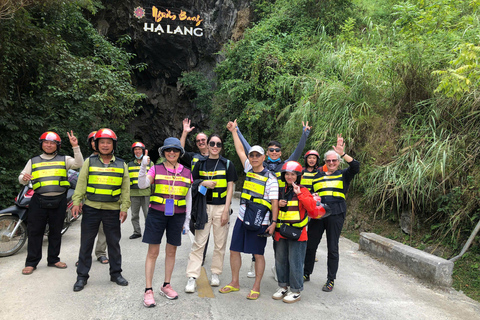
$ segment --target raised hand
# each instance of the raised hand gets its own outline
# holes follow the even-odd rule
[[[189,133],[196,127],[192,127],[190,126],[191,124],[191,120],[190,120],[187,118],[186,117],[183,121],[183,131]]]
[[[141,164],[145,166],[147,166],[150,162],[150,157],[148,155],[148,151],[146,148],[145,153],[142,159],[142,163]]]
[[[227,128],[230,132],[234,132],[236,130],[237,126],[237,121],[235,118],[234,122],[230,121],[227,124]]]
[[[344,148],[345,144],[344,139],[342,136],[342,134],[337,134],[337,145],[332,147],[336,153],[337,152],[339,155],[343,155],[344,153]]]
[[[305,131],[310,130],[311,130],[311,126],[308,126],[308,122],[307,120],[306,124],[302,121],[303,130]]]
[[[73,131],[72,129],[70,133],[67,130],[67,134],[69,138],[70,142],[73,148],[74,147],[78,147],[78,139],[74,136]]]

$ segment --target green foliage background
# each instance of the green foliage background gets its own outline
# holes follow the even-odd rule
[[[137,93],[131,82],[131,74],[135,66],[131,66],[129,62],[133,55],[122,49],[121,43],[113,44],[99,34],[83,16],[87,9],[94,14],[101,4],[96,1],[36,1],[32,5],[16,11],[12,18],[0,20],[0,130],[3,142],[0,157],[0,202],[3,207],[11,205],[18,188],[18,175],[28,159],[40,153],[38,138],[44,131],[53,130],[60,134],[62,141],[62,153],[73,155],[67,134],[71,129],[78,139],[84,156],[88,156],[90,152],[86,145],[86,139],[89,133],[102,127],[111,127],[119,135],[140,105],[136,103],[142,99],[143,95]],[[119,144],[119,155],[128,152],[129,148],[121,142],[132,139],[123,139]],[[123,133],[122,137],[129,137]]]

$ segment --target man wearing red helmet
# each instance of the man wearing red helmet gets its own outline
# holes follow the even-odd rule
[[[67,191],[70,185],[67,178],[68,169],[76,169],[82,167],[83,159],[77,140],[72,131],[67,133],[74,152],[74,158],[58,154],[61,146],[61,138],[57,133],[50,131],[42,134],[39,140],[42,154],[29,160],[18,178],[21,184],[26,185],[31,181],[35,192],[30,202],[28,220],[28,242],[26,262],[22,274],[27,275],[32,274],[42,257],[42,245],[45,228],[48,222],[49,228],[47,266],[65,269],[68,266],[60,260],[59,256],[61,245],[61,233],[67,205]]]
[[[81,242],[77,270],[77,280],[73,288],[75,292],[83,290],[89,276],[92,260],[91,256],[96,235],[102,222],[108,246],[110,270],[110,280],[118,285],[127,286],[129,282],[122,276],[120,243],[121,233],[121,224],[125,221],[130,203],[130,182],[127,165],[122,159],[114,157],[117,141],[117,135],[110,129],[105,128],[97,131],[95,135],[95,148],[100,154],[87,158],[80,172],[73,199],[72,215],[76,218],[80,211],[80,203],[85,197],[85,202],[82,208],[83,214],[81,228]]]
[[[97,239],[95,246],[95,255],[98,261],[102,264],[108,264],[109,262],[107,255],[107,246],[106,237],[103,229],[103,225],[104,224],[100,223]],[[95,148],[95,143],[94,138],[97,131],[93,131],[88,135],[87,142],[89,149],[93,152],[90,156],[99,155]]]
[[[304,261],[307,244],[307,235],[306,226],[308,222],[308,216],[314,213],[316,205],[316,201],[306,187],[300,186],[303,170],[302,166],[297,161],[288,161],[282,166],[281,173],[281,179],[286,185],[279,189],[279,211],[274,239],[275,241],[275,263],[279,287],[272,297],[274,300],[282,300],[286,303],[293,303],[301,300],[301,292],[303,289],[303,277]]]
[[[145,145],[140,142],[133,143],[131,148],[135,159],[128,163],[128,167],[130,179],[130,189],[131,211],[132,215],[131,220],[133,226],[134,232],[128,239],[136,239],[141,237],[141,229],[139,221],[140,219],[140,207],[142,209],[145,220],[146,220],[150,200],[151,188],[140,189],[138,185],[138,177],[141,163],[145,153]],[[147,171],[153,166],[153,162],[150,162],[147,166]]]

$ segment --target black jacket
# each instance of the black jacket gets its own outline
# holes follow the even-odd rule
[[[191,218],[190,227],[192,230],[192,225],[195,230],[203,230],[208,219],[207,211],[206,206],[206,197],[198,191],[199,184],[204,181],[201,179],[196,179],[193,183],[191,188],[192,194],[192,203]]]

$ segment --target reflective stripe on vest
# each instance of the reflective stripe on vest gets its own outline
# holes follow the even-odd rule
[[[186,212],[186,196],[191,185],[191,174],[188,168],[184,167],[181,172],[176,175],[168,171],[163,164],[155,165],[154,192],[150,197],[150,201],[153,208],[160,211],[165,212],[165,207],[166,199],[173,199],[175,207],[174,209],[174,213],[178,214]]]
[[[314,192],[318,193],[319,197],[331,197],[343,200],[345,200],[345,195],[343,191],[343,180],[342,174],[338,175],[325,175],[313,180],[313,186]]]
[[[33,188],[36,193],[41,194],[52,192],[57,192],[64,193],[70,186],[68,179],[66,165],[66,157],[57,154],[55,157],[49,160],[43,159],[39,156],[35,157],[31,159],[32,169],[32,182]]]
[[[140,165],[134,161],[132,161],[128,163],[128,167],[130,180],[130,188],[133,189],[139,189],[138,184],[138,178],[140,169]],[[148,166],[147,164],[146,172],[154,165],[151,161]]]
[[[108,202],[116,202],[120,200],[121,188],[123,182],[123,178],[125,170],[124,165],[124,161],[118,158],[116,158],[114,162],[110,162],[106,168],[105,165],[99,158],[98,154],[89,158],[89,169],[86,191],[87,199],[91,201]]]
[[[298,198],[296,194],[293,194],[292,200],[288,201],[286,206],[285,211],[279,210],[278,218],[278,222],[275,228],[280,228],[283,222],[291,225],[295,227],[304,227],[308,222],[308,217],[305,211],[301,215],[299,208],[299,203]]]
[[[192,173],[193,171],[193,170],[198,161],[201,160],[206,159],[205,157],[199,154],[195,154],[192,159],[191,168]]]
[[[300,184],[305,187],[311,192],[312,192],[313,188],[313,180],[316,175],[317,175],[318,171],[315,171],[311,172],[305,171],[303,174]]]
[[[279,187],[279,188],[283,188],[285,187],[285,183],[286,182],[282,181],[281,176],[281,172],[275,172],[275,176],[276,175]]]
[[[240,203],[245,204],[248,200],[262,204],[266,206],[271,210],[271,201],[263,199],[264,197],[266,184],[268,179],[269,170],[265,170],[258,174],[251,171],[247,172],[245,180],[243,186]]]

